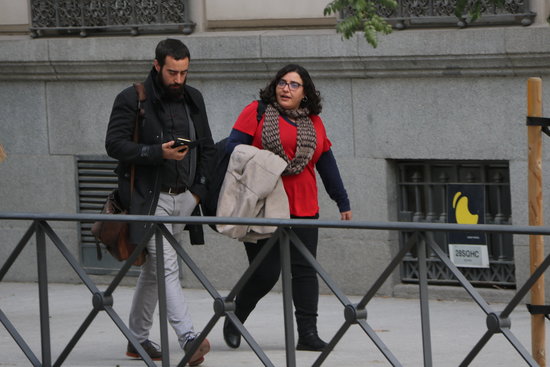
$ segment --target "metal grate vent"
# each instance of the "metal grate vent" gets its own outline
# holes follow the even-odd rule
[[[78,212],[83,213],[91,213],[95,214],[100,213],[107,196],[111,191],[117,187],[117,178],[114,172],[117,164],[117,161],[105,156],[79,156],[76,163],[77,171]],[[97,257],[96,241],[91,232],[92,223],[88,222],[81,222],[79,230],[82,263],[86,270],[93,274],[99,274],[112,273],[119,269],[121,263],[114,259],[106,250],[102,249],[103,255],[101,261]]]

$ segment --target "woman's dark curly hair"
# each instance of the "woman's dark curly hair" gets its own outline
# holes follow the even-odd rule
[[[283,76],[290,72],[295,72],[299,74],[302,80],[304,90],[305,100],[300,103],[300,108],[308,108],[310,114],[317,115],[321,113],[322,107],[320,93],[316,89],[312,80],[307,70],[301,66],[296,64],[289,64],[278,71],[276,75],[267,85],[264,89],[260,90],[260,98],[264,103],[268,104],[276,102],[276,92],[277,84]]]

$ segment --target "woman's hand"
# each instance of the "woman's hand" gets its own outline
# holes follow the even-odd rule
[[[349,211],[339,213],[341,214],[341,220],[351,220],[352,218],[352,212],[351,210]]]
[[[192,192],[192,196],[193,196],[195,200],[197,205],[198,205],[200,201],[200,197],[197,195],[193,193]]]

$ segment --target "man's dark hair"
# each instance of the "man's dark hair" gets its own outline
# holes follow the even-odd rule
[[[179,40],[175,39],[167,38],[167,39],[160,41],[157,46],[155,52],[155,57],[161,67],[165,64],[165,60],[167,56],[172,56],[175,60],[179,60],[187,58],[190,60],[190,54],[189,50],[185,44]]]
[[[275,76],[264,89],[260,90],[260,98],[265,104],[270,104],[276,101],[276,91],[277,84],[283,76],[290,72],[295,72],[299,74],[303,83],[304,93],[306,98],[299,104],[302,108],[307,107],[310,113],[316,115],[320,113],[322,109],[322,105],[319,91],[317,91],[313,82],[307,70],[302,66],[295,64],[289,64],[280,69]]]

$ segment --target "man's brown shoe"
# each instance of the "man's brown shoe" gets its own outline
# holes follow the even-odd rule
[[[210,345],[208,339],[205,338],[190,359],[189,366],[197,366],[204,362],[205,358],[204,357],[210,350]],[[191,348],[191,346],[196,339],[188,339],[184,346],[184,350],[186,354]]]
[[[162,354],[159,346],[155,343],[149,340],[144,341],[141,345],[152,360],[162,360]],[[141,358],[137,351],[131,343],[128,344],[126,355],[132,358],[142,359]]]

